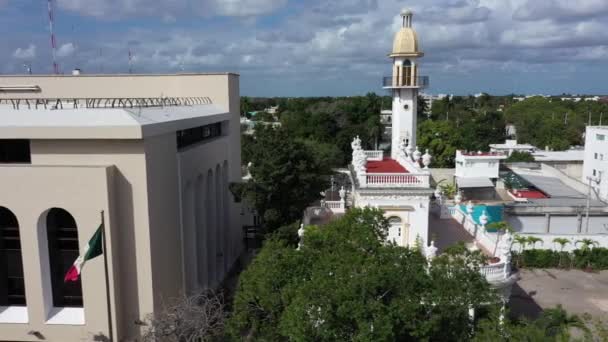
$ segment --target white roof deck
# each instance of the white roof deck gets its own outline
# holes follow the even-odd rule
[[[7,139],[137,139],[204,125],[220,121],[229,120],[230,116],[227,110],[214,104],[203,104],[201,105],[167,106],[163,107],[101,108],[30,109],[26,108],[15,109],[10,105],[0,105],[0,138]]]

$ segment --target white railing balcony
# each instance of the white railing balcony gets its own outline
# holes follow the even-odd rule
[[[395,173],[363,173],[359,178],[361,187],[375,187],[398,188],[430,188],[430,174]]]
[[[345,202],[346,201],[325,201],[323,202],[325,207],[330,209],[335,213],[344,213],[346,209]]]
[[[368,161],[379,161],[383,160],[384,154],[384,152],[380,150],[369,150],[371,151],[365,150],[367,151],[364,151],[366,157]]]
[[[509,264],[502,261],[494,264],[486,265],[480,267],[480,273],[485,276],[487,281],[491,283],[495,283],[505,281],[511,276],[511,268]]]

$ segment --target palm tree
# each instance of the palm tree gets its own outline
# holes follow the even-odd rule
[[[559,244],[560,246],[559,264],[560,268],[562,265],[563,251],[564,249],[566,244],[567,244],[571,242],[567,239],[565,238],[555,238],[554,240],[553,238],[553,242]]]
[[[520,254],[522,253],[528,242],[528,241],[527,237],[519,235],[516,235],[514,238],[514,242],[519,244],[520,246]]]
[[[540,238],[532,236],[529,236],[527,239],[529,244],[531,244],[533,249],[535,249],[535,246],[537,242],[540,242],[542,246],[543,242],[544,241]]]
[[[591,239],[584,239],[576,241],[575,246],[579,244],[580,243],[583,245],[581,249],[583,250],[587,250],[594,246],[598,245],[600,244],[596,241]]]
[[[497,230],[498,237],[497,237],[495,246],[494,250],[494,254],[495,256],[497,250],[498,244],[501,238],[502,238],[501,234],[503,234],[507,232],[507,231],[512,232],[513,232],[513,228],[505,221],[502,221],[498,222],[494,222],[490,223],[487,227],[492,228]]]
[[[545,310],[542,315],[534,324],[541,328],[543,328],[548,336],[555,336],[563,332],[568,333],[573,327],[581,330],[584,332],[589,331],[582,319],[576,315],[569,315],[559,304],[554,308],[550,308]]]
[[[559,244],[560,246],[560,252],[563,252],[564,249],[566,244],[570,243],[570,240],[565,238],[557,238],[553,239],[553,242]]]

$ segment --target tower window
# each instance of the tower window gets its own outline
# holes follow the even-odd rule
[[[64,276],[73,263],[79,255],[78,236],[76,223],[72,215],[62,209],[54,208],[49,211],[47,218],[47,232],[52,290],[54,307],[83,307],[81,278],[74,282],[64,282]]]
[[[6,208],[0,206],[0,306],[24,306],[26,302],[21,247],[18,221],[14,214]]]
[[[0,163],[31,163],[30,140],[18,139],[0,139]]]

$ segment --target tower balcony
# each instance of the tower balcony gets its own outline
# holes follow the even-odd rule
[[[383,88],[387,89],[410,88],[425,88],[429,86],[429,76],[390,76],[388,77],[383,77]]]

